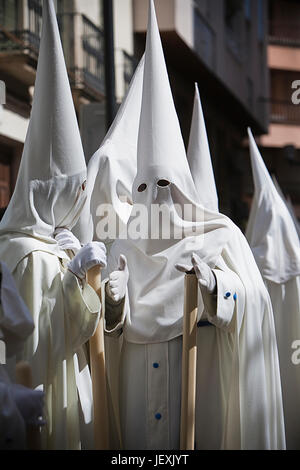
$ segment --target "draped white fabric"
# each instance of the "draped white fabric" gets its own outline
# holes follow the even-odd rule
[[[132,79],[126,96],[109,131],[99,149],[93,156],[88,164],[87,199],[79,220],[73,231],[84,244],[94,240],[102,241],[109,245],[125,227],[129,218],[132,207],[132,185],[136,174],[137,158],[137,143],[141,106],[144,64],[144,56],[140,62]],[[110,210],[107,219],[108,228],[112,227],[116,230],[116,234],[103,239],[97,229],[98,223],[106,216],[106,210]],[[105,209],[101,212],[100,205]]]
[[[260,154],[251,132],[249,128],[249,137],[251,160],[254,178],[255,190],[249,223],[247,229],[247,237],[270,294],[273,308],[279,355],[285,419],[287,449],[300,449],[300,372],[299,365],[293,363],[292,359],[294,342],[300,339],[300,244],[294,223],[283,199],[283,195],[278,192],[271,178]]]
[[[30,312],[35,326],[34,333],[29,337],[19,358],[28,360],[32,368],[34,386],[43,389],[45,393],[45,410],[47,423],[43,431],[43,448],[48,449],[77,449],[90,446],[93,438],[91,383],[83,346],[95,330],[99,318],[100,302],[94,290],[87,285],[81,286],[75,276],[66,271],[66,264],[69,260],[69,255],[59,247],[53,235],[57,228],[71,229],[77,221],[85,201],[86,165],[57,23],[53,0],[43,0],[43,26],[32,110],[16,187],[11,201],[0,225],[0,260],[5,261]]]
[[[212,163],[204,118],[199,91],[197,83],[195,85],[195,93],[193,114],[187,156],[192,175],[199,198],[199,200],[205,208],[218,212],[219,204]]]

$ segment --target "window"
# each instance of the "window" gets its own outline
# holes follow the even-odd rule
[[[226,36],[227,44],[230,49],[239,60],[241,57],[241,39],[242,35],[244,18],[243,17],[243,0],[225,0],[225,16]]]
[[[258,9],[257,13],[258,25],[258,38],[261,42],[262,41],[264,40],[265,32],[264,12],[264,0],[257,0],[258,2]]]
[[[0,0],[0,24],[6,29],[10,31],[14,31],[17,30],[18,22],[18,0]]]
[[[244,8],[245,16],[246,20],[250,21],[251,19],[251,0],[244,0]]]

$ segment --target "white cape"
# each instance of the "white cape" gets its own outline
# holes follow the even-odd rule
[[[249,221],[247,229],[247,237],[269,292],[273,308],[279,354],[286,432],[287,449],[300,449],[300,369],[292,360],[294,342],[300,338],[300,244],[292,218],[281,196],[274,185],[261,156],[252,135],[249,129],[250,149],[255,187],[255,192]]]

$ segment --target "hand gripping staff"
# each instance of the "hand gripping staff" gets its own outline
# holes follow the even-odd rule
[[[185,273],[184,315],[183,324],[183,338],[182,361],[182,385],[181,408],[181,417],[180,450],[194,450],[195,444],[195,413],[196,391],[196,372],[197,350],[197,317],[198,295],[198,282],[194,270]]]
[[[104,308],[102,308],[98,326],[94,335],[89,341],[90,351],[90,362],[92,382],[94,409],[94,440],[95,450],[109,450],[109,422],[108,407],[107,382],[104,342],[104,317],[103,319]],[[99,297],[102,305],[101,280],[101,267],[98,265],[89,270],[87,274],[87,280],[90,286],[95,290]]]

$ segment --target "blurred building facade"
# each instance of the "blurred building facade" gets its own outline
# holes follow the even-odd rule
[[[300,220],[300,2],[296,0],[270,0],[269,5],[269,28],[268,51],[268,63],[270,79],[270,94],[269,99],[270,123],[268,134],[261,137],[259,141],[261,150],[269,169],[275,176],[285,196],[291,198],[296,215]]]
[[[275,14],[267,0],[155,0],[159,25],[174,98],[186,144],[188,140],[193,104],[194,82],[198,82],[205,116],[219,195],[221,211],[227,214],[244,229],[247,220],[252,188],[249,160],[245,146],[246,129],[249,125],[256,136],[263,136],[260,142],[266,151],[266,163],[277,161],[273,148],[280,153],[283,147],[267,144],[270,114],[271,115],[270,136],[272,132],[275,111],[270,105],[270,99],[282,99],[272,93],[276,88],[276,77],[269,74],[270,46],[275,44],[268,44],[268,15]],[[42,0],[0,0],[0,79],[7,83],[7,103],[0,114],[0,207],[6,205],[13,190],[28,124],[36,69],[41,25]],[[56,0],[60,30],[76,109],[80,125],[87,161],[99,145],[106,132],[105,113],[106,88],[105,83],[105,56],[104,45],[105,35],[104,6],[106,0]],[[148,0],[108,0],[112,2],[114,15],[113,20],[114,34],[115,92],[117,104],[123,99],[136,64],[144,51],[147,21]],[[282,180],[276,172],[280,184],[288,182],[289,176]],[[283,184],[283,190],[288,189],[294,199],[295,194]],[[273,164],[268,169],[277,170]]]
[[[6,83],[6,104],[0,108],[0,208],[6,207],[13,191],[16,180],[29,120],[35,80],[42,23],[42,0],[0,0],[0,79]],[[105,63],[104,0],[54,0],[57,11],[57,15],[74,102],[80,124],[84,127],[82,137],[86,144],[88,157],[95,151],[105,134]],[[122,100],[134,70],[132,12],[131,0],[114,0],[115,15],[113,22],[115,34],[116,94],[118,101]]]

